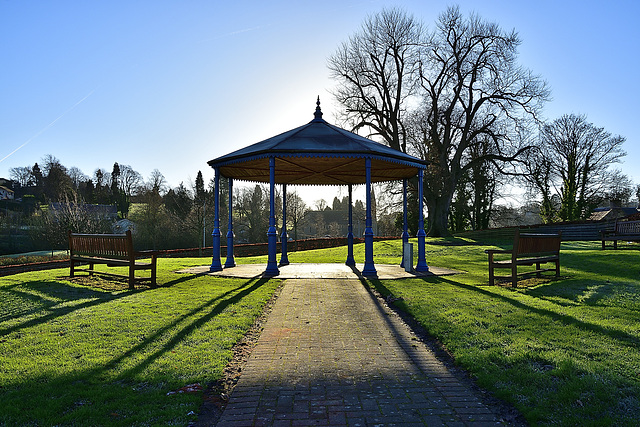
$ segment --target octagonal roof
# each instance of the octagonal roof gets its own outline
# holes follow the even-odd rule
[[[209,161],[211,167],[218,168],[223,176],[240,180],[269,183],[269,157],[275,157],[275,182],[279,184],[312,185],[341,185],[365,183],[365,158],[371,158],[371,182],[380,182],[397,180],[416,176],[419,169],[426,169],[427,162],[328,123],[323,119],[318,98],[314,119],[307,124]]]

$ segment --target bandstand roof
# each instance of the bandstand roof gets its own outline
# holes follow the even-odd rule
[[[269,157],[275,157],[275,183],[301,185],[337,185],[362,184],[366,182],[365,171],[365,158],[371,158],[371,182],[393,181],[416,176],[419,169],[426,169],[427,162],[330,124],[323,119],[318,100],[313,120],[307,124],[209,161],[211,167],[218,168],[223,176],[240,180],[268,183],[270,179],[269,174]]]

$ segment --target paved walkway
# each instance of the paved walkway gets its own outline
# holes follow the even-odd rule
[[[359,280],[331,279],[290,279],[285,282],[257,344],[243,370],[241,376],[219,421],[218,426],[242,426],[263,425],[284,426],[313,425],[336,426],[412,425],[499,425],[495,412],[483,404],[474,392],[456,379],[410,331],[397,315],[387,311],[367,290]]]
[[[293,263],[285,266],[279,266],[280,273],[276,278],[281,279],[314,278],[319,279],[360,279],[363,264],[357,264],[354,269],[340,263]],[[251,278],[264,277],[265,264],[242,264],[229,268],[225,268],[221,271],[210,273],[208,265],[188,268],[177,272],[179,273],[200,274],[206,274],[214,276],[242,278]],[[377,278],[383,280],[447,275],[461,273],[460,271],[430,266],[428,272],[422,273],[414,271],[408,272],[398,265],[376,264]]]

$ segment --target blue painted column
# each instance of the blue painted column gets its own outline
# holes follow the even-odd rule
[[[279,275],[279,271],[276,260],[277,250],[277,233],[275,223],[275,157],[270,157],[269,160],[270,186],[270,209],[269,228],[267,233],[268,241],[268,260],[267,267],[265,271],[265,275],[270,276],[275,276]]]
[[[407,179],[403,179],[403,230],[402,234],[403,250],[402,249],[403,256],[401,266],[404,266],[405,257],[404,244],[408,243],[409,237],[408,229],[407,206]]]
[[[372,224],[371,201],[371,159],[368,157],[365,161],[366,175],[366,224],[364,236],[365,236],[365,262],[362,274],[364,276],[373,277],[377,277],[377,271],[376,271],[373,259],[373,235]]]
[[[228,184],[229,196],[228,205],[228,222],[227,243],[227,252],[226,261],[224,267],[226,268],[231,267],[235,267],[234,252],[234,244],[233,221],[233,216],[232,212],[233,208],[233,179],[228,177]]]
[[[212,233],[213,241],[213,250],[212,263],[210,267],[210,272],[222,271],[221,258],[221,237],[219,215],[219,198],[220,176],[219,168],[214,168],[215,175],[214,176],[214,228]]]
[[[287,250],[287,238],[288,240],[286,222],[287,221],[286,216],[287,203],[286,200],[286,184],[283,184],[282,189],[282,202],[283,206],[282,221],[281,248],[280,266],[289,265],[288,255]]]
[[[348,184],[348,200],[349,204],[348,209],[348,232],[347,236],[348,250],[348,255],[345,264],[352,267],[355,266],[355,262],[353,252],[353,245],[354,241],[353,230],[352,200],[352,184]]]
[[[428,272],[429,268],[426,263],[425,246],[425,240],[426,234],[424,228],[423,199],[423,176],[424,172],[423,169],[419,169],[418,176],[418,187],[419,209],[419,227],[417,235],[418,239],[418,261],[415,270],[419,272]]]

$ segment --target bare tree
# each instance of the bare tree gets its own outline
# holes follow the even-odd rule
[[[609,168],[627,154],[621,149],[625,139],[621,136],[613,136],[608,132],[588,122],[584,115],[564,115],[550,123],[544,125],[541,131],[539,146],[531,160],[537,163],[533,166],[529,165],[528,181],[543,196],[543,209],[545,200],[557,195],[561,203],[555,210],[553,204],[548,207],[559,220],[570,221],[587,218],[594,207],[605,197],[611,188],[615,189],[616,173]]]
[[[112,221],[108,218],[88,209],[81,200],[76,198],[70,199],[66,197],[58,203],[50,204],[48,209],[40,215],[32,217],[32,225],[36,226],[33,231],[34,238],[46,240],[51,249],[59,249],[67,247],[68,243],[68,231],[84,233],[107,233],[111,232]]]
[[[151,173],[147,182],[146,187],[147,185],[147,190],[157,194],[163,196],[167,190],[167,184],[166,180],[164,176],[158,169],[154,169]]]
[[[520,41],[515,31],[503,32],[496,23],[487,22],[474,15],[464,19],[457,7],[447,9],[440,17],[423,53],[421,72],[421,85],[424,91],[425,133],[419,143],[427,148],[427,159],[431,161],[430,170],[426,175],[425,198],[429,213],[429,235],[447,235],[446,218],[456,184],[463,174],[478,164],[490,162],[501,168],[503,164],[520,159],[528,147],[519,146],[513,136],[532,119],[536,118],[549,93],[544,81],[516,63],[517,51]],[[488,149],[473,149],[481,144],[489,144]],[[483,154],[473,156],[468,154],[472,150]]]
[[[324,199],[317,199],[319,200],[315,200],[314,205],[317,211],[324,211],[327,207],[328,206],[326,200]]]
[[[383,11],[366,19],[359,32],[340,46],[336,53],[329,58],[328,66],[333,75],[341,84],[334,90],[334,96],[346,109],[344,119],[356,130],[364,127],[369,129],[369,136],[379,136],[391,147],[406,153],[405,116],[408,110],[408,104],[417,86],[416,75],[420,48],[424,31],[422,25],[411,16],[398,9],[384,9]]]
[[[255,185],[254,189],[248,188],[241,188],[236,198],[235,210],[238,215],[237,227],[241,234],[245,236],[246,240],[250,243],[266,242],[267,238],[266,234],[269,223],[269,193],[267,187],[260,185]]]
[[[308,207],[304,201],[299,195],[296,191],[292,192],[287,192],[287,218],[288,222],[292,225],[294,233],[294,240],[298,240],[298,226],[300,222],[304,219],[308,211]]]
[[[503,32],[497,24],[486,22],[474,15],[464,19],[457,7],[450,7],[441,15],[434,30],[427,34],[414,18],[403,13],[383,11],[366,22],[362,31],[351,38],[330,61],[329,67],[339,82],[336,98],[346,107],[346,117],[355,121],[353,112],[363,105],[367,107],[366,114],[360,112],[359,125],[372,127],[390,146],[419,156],[431,162],[425,177],[425,200],[428,210],[429,236],[448,235],[447,220],[450,206],[458,181],[475,165],[491,162],[502,171],[504,164],[519,160],[528,147],[519,146],[512,135],[537,115],[549,93],[545,82],[516,63],[519,38],[515,31]],[[479,156],[470,156],[469,151],[475,146],[488,143],[491,147]],[[406,40],[405,49],[395,49],[397,40]],[[404,64],[390,74],[390,63]],[[378,38],[372,38],[371,31],[378,33]],[[382,68],[376,58],[384,59]],[[373,25],[382,21],[386,26]],[[399,122],[395,126],[390,118]]]
[[[606,197],[609,201],[611,206],[626,206],[630,203],[635,190],[634,184],[630,178],[619,170],[613,170],[610,175],[610,184],[606,192]]]
[[[76,192],[79,188],[81,183],[86,181],[90,179],[87,175],[83,173],[80,169],[74,166],[70,168],[69,167],[68,174],[72,181],[73,185],[76,190]]]
[[[119,165],[120,171],[120,182],[121,190],[129,197],[135,194],[142,185],[143,181],[142,175],[138,172],[134,170],[131,166],[127,165]]]
[[[10,177],[13,181],[17,182],[20,187],[27,187],[33,183],[32,171],[32,167],[14,167],[9,169]]]
[[[528,197],[532,202],[539,196],[540,200],[539,209],[540,218],[543,223],[552,223],[558,219],[557,215],[559,204],[556,203],[556,199],[552,177],[552,167],[551,162],[544,156],[544,150],[539,147],[534,147],[526,153],[526,158],[522,165],[524,172],[522,177],[527,185]]]
[[[502,185],[499,172],[493,163],[489,161],[482,162],[473,162],[471,167],[467,171],[470,178],[469,182],[472,190],[471,217],[471,228],[475,230],[488,228],[494,208],[494,203],[499,195]],[[490,140],[484,139],[481,143],[473,146],[469,152],[472,160],[479,157],[487,156],[489,150],[493,149]]]
[[[168,228],[168,215],[164,205],[163,194],[166,187],[166,180],[159,170],[154,169],[141,195],[141,199],[143,203],[143,208],[133,220],[139,225],[138,232],[152,249],[157,249],[162,246],[167,234],[165,229],[163,233],[163,228]]]

